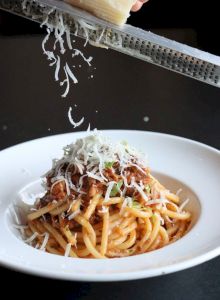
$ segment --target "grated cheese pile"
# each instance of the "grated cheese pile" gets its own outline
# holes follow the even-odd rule
[[[110,181],[105,177],[104,172],[106,165],[110,165],[117,164],[117,171],[123,179],[125,188],[133,187],[146,196],[143,191],[144,187],[133,180],[129,185],[126,178],[126,168],[133,166],[137,168],[140,172],[146,173],[147,163],[146,157],[135,149],[129,146],[125,143],[112,143],[98,132],[96,130],[93,134],[77,140],[76,142],[66,146],[64,149],[64,156],[58,160],[54,160],[52,170],[45,175],[50,177],[52,182],[57,183],[59,179],[65,181],[67,193],[68,195],[71,189],[80,193],[84,193],[81,189],[85,177],[92,178],[106,185],[107,189],[105,197],[107,201],[115,184],[115,181]],[[75,185],[70,178],[74,169],[74,174],[80,174],[78,185]]]
[[[134,148],[129,146],[124,142],[113,143],[96,130],[83,138],[77,139],[76,142],[64,147],[64,154],[62,158],[53,160],[53,165],[51,170],[45,175],[47,180],[47,189],[51,191],[55,185],[60,182],[64,183],[67,196],[81,194],[82,199],[87,196],[88,190],[85,189],[85,182],[87,185],[89,179],[95,180],[96,184],[101,184],[104,188],[103,192],[104,202],[108,202],[110,198],[118,195],[124,198],[120,213],[123,214],[125,206],[134,207],[135,205],[140,206],[140,202],[135,203],[137,194],[141,197],[144,206],[155,205],[157,207],[166,209],[167,204],[171,205],[176,212],[181,212],[189,200],[184,201],[180,207],[171,201],[167,199],[167,195],[170,195],[170,191],[164,187],[158,182],[153,179],[154,182],[150,187],[148,183],[152,182],[152,178],[148,165],[146,156]],[[80,210],[76,210],[72,215],[69,215],[69,220],[73,219],[76,215],[80,213]],[[100,212],[105,213],[105,206]],[[115,174],[117,179],[110,175],[108,174]]]

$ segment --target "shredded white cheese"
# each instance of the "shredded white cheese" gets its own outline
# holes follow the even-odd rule
[[[57,60],[55,61],[56,65],[55,76],[55,81],[59,81],[59,77],[60,65],[60,56],[57,56]]]
[[[53,190],[54,186],[58,184],[58,183],[65,182],[67,195],[70,195],[70,191],[69,184],[66,178],[62,176],[58,177],[58,176],[54,178],[52,178],[51,182],[54,182],[51,187],[51,189],[50,187],[51,191]]]
[[[74,127],[75,128],[80,126],[84,121],[84,117],[82,118],[81,119],[79,122],[75,122],[72,117],[72,107],[69,107],[68,116],[70,122]]]
[[[71,210],[73,206],[76,202],[76,200],[73,200],[70,205],[67,211],[68,214]]]
[[[90,122],[86,131],[89,132],[91,131],[91,129]]]
[[[132,184],[137,190],[145,201],[147,202],[148,200],[148,196],[146,194],[143,190],[141,186],[139,186],[133,179]]]
[[[87,171],[88,178],[89,177],[95,179],[101,182],[103,182],[103,178],[102,177]]]
[[[66,25],[66,38],[67,44],[70,50],[74,49],[72,47],[72,46],[70,34],[70,31],[68,27]]]
[[[25,229],[26,229],[29,227],[25,225],[21,225],[13,224],[13,227],[19,230],[23,239],[25,236]]]
[[[72,49],[76,52],[72,54],[72,58],[73,57],[80,55],[89,66],[91,66],[91,62],[93,59],[93,57],[86,58],[83,53],[83,52],[78,49]]]
[[[69,76],[67,72],[66,66],[63,67],[65,73],[66,79],[61,82],[60,81],[60,86],[63,86],[66,82],[66,88],[65,92],[61,95],[64,99],[65,98],[69,92],[70,84],[69,80]]]
[[[73,219],[79,214],[80,214],[80,209],[77,209],[77,210],[68,216],[68,220],[72,220]]]
[[[84,178],[88,176],[86,173],[85,175],[81,176],[79,180],[79,186],[77,190],[79,193],[81,191],[83,184],[83,182]]]
[[[46,232],[41,236],[44,236],[44,239],[40,248],[41,251],[45,251],[45,249],[49,239],[49,234],[50,233]]]
[[[12,224],[13,227],[20,230],[22,229],[26,229],[29,227],[26,225],[24,225]]]
[[[120,210],[119,215],[123,215],[124,213],[124,209],[125,211],[126,206],[131,207],[132,205],[132,198],[130,197],[126,197],[123,202]]]
[[[36,232],[34,232],[33,235],[32,235],[28,238],[24,240],[24,242],[29,244],[30,243],[36,239],[36,238],[39,234]]]
[[[164,217],[166,221],[170,223],[174,223],[174,221],[169,217],[165,215]]]
[[[123,180],[124,188],[121,194],[125,195],[127,187],[131,187],[137,189],[142,196],[147,202],[148,198],[144,191],[144,185],[140,181],[140,185],[135,182],[134,177],[130,185],[127,184],[126,169],[130,166],[138,166],[137,170],[141,170],[145,174],[144,170],[147,166],[146,160],[142,153],[140,153],[136,150],[122,143],[113,144],[105,138],[103,138],[101,134],[95,130],[92,135],[86,136],[85,138],[79,139],[73,144],[69,145],[64,148],[64,156],[59,160],[54,160],[53,169],[53,173],[56,180],[65,178],[67,181],[70,188],[78,192],[82,192],[81,190],[83,182],[83,178],[87,176],[101,182],[106,185],[108,180],[104,175],[107,162],[114,162],[118,163],[118,171]],[[81,176],[77,187],[72,182],[69,170],[70,166],[74,171],[74,173],[80,173]],[[107,191],[105,197],[105,202],[110,197],[111,191],[115,183],[116,182],[108,182]],[[72,119],[71,114],[72,107],[70,108],[69,113],[71,124],[76,125],[77,123]],[[64,164],[67,168],[64,175],[61,171]]]
[[[66,247],[64,256],[67,257],[69,257],[71,248],[71,243],[68,243]]]
[[[75,76],[69,67],[69,66],[66,62],[66,69],[67,73],[71,79],[72,79],[74,84],[77,84],[78,82],[77,78]]]
[[[109,210],[109,208],[105,206],[102,206],[102,209],[98,211],[100,214],[104,214],[108,212]]]
[[[35,246],[35,249],[39,249],[40,245],[38,242]]]
[[[189,203],[190,199],[188,198],[179,206],[179,210],[180,212],[184,210],[182,209]]]
[[[169,201],[165,199],[161,198],[159,199],[149,200],[147,201],[147,205],[164,204],[169,203]]]
[[[183,190],[181,188],[177,190],[176,194],[178,197]]]
[[[47,57],[48,60],[53,61],[48,65],[52,68],[55,64],[55,81],[61,81],[60,82],[60,86],[67,85],[62,97],[66,98],[68,94],[70,89],[70,79],[72,79],[73,83],[77,85],[78,80],[65,60],[64,55],[66,51],[65,45],[67,45],[68,50],[72,52],[72,57],[79,56],[90,66],[93,58],[91,57],[86,58],[82,51],[77,49],[73,49],[72,45],[70,29],[69,25],[66,22],[62,13],[54,8],[47,10],[45,9],[43,22],[41,23],[41,27],[46,26],[47,33],[45,37],[42,42],[42,46],[43,52]],[[84,28],[85,32],[93,28],[92,25],[88,24],[82,20],[76,20],[72,19],[78,29],[78,25],[79,26]],[[53,44],[52,49],[48,50],[47,51],[46,46],[52,34],[54,34],[55,38],[55,42]],[[26,0],[23,3],[23,8],[28,16],[28,13],[26,5]],[[61,72],[65,74],[65,79],[62,81],[59,80],[62,76]],[[56,54],[57,49],[57,45],[59,45],[59,49],[60,55]],[[50,16],[53,12],[53,21],[50,21]],[[61,61],[61,57],[64,57],[64,62]],[[89,40],[89,36],[87,35],[86,39]]]
[[[112,181],[108,183],[108,187],[105,195],[104,202],[107,202],[109,200],[111,192],[115,184],[115,181]]]

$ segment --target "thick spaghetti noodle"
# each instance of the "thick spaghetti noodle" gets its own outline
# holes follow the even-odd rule
[[[147,252],[160,248],[181,238],[186,232],[190,224],[191,214],[183,210],[184,204],[180,204],[179,196],[172,193],[163,186],[152,176],[144,158],[140,153],[124,144],[113,145],[96,133],[83,139],[79,139],[75,143],[64,148],[64,155],[62,159],[54,161],[53,169],[46,174],[46,194],[35,203],[35,210],[27,215],[27,227],[25,231],[27,241],[33,246],[51,253],[74,257],[89,258],[106,258],[123,257]]]

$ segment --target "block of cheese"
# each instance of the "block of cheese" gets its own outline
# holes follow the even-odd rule
[[[123,25],[127,20],[130,14],[131,7],[138,1],[134,0],[64,0],[67,2],[72,5],[80,8],[90,12],[96,16],[100,18],[110,22],[117,25]]]

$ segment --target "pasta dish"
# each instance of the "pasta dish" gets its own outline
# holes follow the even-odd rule
[[[190,212],[184,210],[187,201],[181,201],[178,195],[170,192],[157,179],[152,176],[144,155],[131,147],[124,142],[120,143],[112,143],[97,133],[93,133],[64,148],[64,154],[61,159],[53,161],[52,169],[45,176],[45,195],[37,200],[27,216],[27,225],[24,230],[25,234],[25,241],[34,247],[55,254],[83,258],[109,258],[124,257],[143,253],[157,249],[174,242],[183,236],[189,227],[191,216]]]

